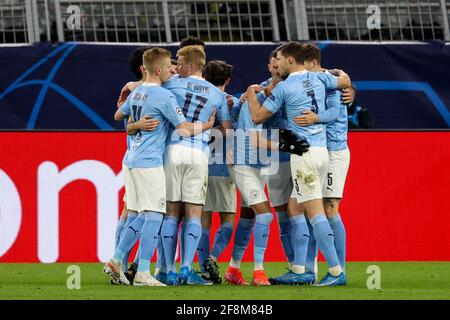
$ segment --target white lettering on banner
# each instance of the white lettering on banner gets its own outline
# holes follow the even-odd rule
[[[14,243],[20,230],[22,214],[21,200],[17,189],[14,183],[6,173],[0,169],[0,257],[7,252]]]
[[[117,176],[110,167],[102,162],[94,160],[83,160],[74,163],[59,171],[57,166],[53,162],[47,161],[42,163],[38,168],[38,257],[41,262],[48,263],[52,263],[57,261],[59,254],[59,192],[68,184],[76,180],[88,180],[95,186],[97,194],[97,257],[101,262],[105,262],[114,254],[114,229],[117,222],[118,204],[118,193],[124,185],[122,171]]]

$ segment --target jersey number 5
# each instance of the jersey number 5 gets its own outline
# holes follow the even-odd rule
[[[195,99],[198,103],[195,109],[192,119],[192,121],[197,121],[199,117],[201,111],[205,106],[208,100],[208,99],[201,96],[195,96]],[[191,93],[186,93],[185,100],[183,108],[183,113],[185,117],[186,117],[194,95]]]

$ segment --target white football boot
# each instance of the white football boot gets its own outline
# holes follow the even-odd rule
[[[119,283],[127,285],[130,285],[130,283],[123,272],[121,268],[121,261],[117,262],[112,259],[106,263],[104,267],[103,272],[111,276],[113,280],[115,283]]]
[[[140,272],[138,271],[135,276],[133,283],[134,286],[167,286],[153,277],[150,273],[151,272]]]

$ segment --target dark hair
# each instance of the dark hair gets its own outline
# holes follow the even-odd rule
[[[275,58],[277,58],[277,54],[278,48],[277,48],[272,51],[271,52],[269,56],[269,62],[270,64],[270,59]]]
[[[233,66],[223,61],[219,60],[208,61],[203,70],[203,76],[207,81],[211,82],[214,86],[224,85],[227,79],[231,78]]]
[[[294,41],[290,41],[279,47],[277,51],[279,51],[282,56],[287,57],[291,56],[297,63],[302,64],[304,63],[305,57],[304,50],[302,44],[299,43]]]
[[[130,55],[129,58],[129,64],[130,70],[137,79],[139,80],[142,78],[142,74],[140,68],[141,65],[143,65],[143,55],[146,50],[151,49],[151,47],[143,47],[135,49]]]
[[[316,46],[312,44],[303,44],[304,56],[304,60],[307,61],[312,61],[313,59],[317,59],[317,60],[320,65],[321,59],[321,54],[320,49]]]
[[[194,45],[199,45],[203,47],[204,51],[206,50],[206,46],[205,42],[198,38],[191,36],[189,36],[185,38],[180,42],[179,49],[180,49],[187,46]]]

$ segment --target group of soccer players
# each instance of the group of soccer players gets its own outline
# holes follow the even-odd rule
[[[217,261],[234,233],[234,243],[231,260],[224,277],[227,282],[237,285],[249,285],[240,271],[241,260],[253,234],[254,240],[254,270],[251,284],[258,286],[281,284],[312,284],[318,286],[346,285],[345,264],[345,229],[339,214],[339,202],[342,196],[350,159],[347,143],[347,104],[353,99],[350,77],[341,70],[323,70],[320,65],[320,49],[313,45],[288,42],[270,53],[268,67],[271,77],[258,85],[251,85],[239,100],[225,92],[234,68],[220,59],[206,63],[205,44],[199,39],[189,37],[180,43],[176,61],[172,60],[170,52],[161,48],[142,48],[135,50],[130,58],[130,67],[140,81],[127,83],[121,91],[114,119],[125,122],[127,133],[127,149],[123,161],[125,184],[124,210],[116,228],[116,247],[114,255],[105,265],[104,272],[110,275],[112,283],[144,286],[187,285],[205,285],[218,284],[222,282]],[[267,278],[263,264],[273,218],[272,209],[277,213],[281,241],[288,263],[288,273]],[[317,282],[317,258],[319,248],[328,263],[328,272]],[[210,246],[210,229],[213,211],[220,214],[221,225]],[[240,215],[236,229],[234,225],[237,204],[236,187],[241,193]],[[139,246],[134,262],[128,267],[129,253],[139,239]],[[157,250],[156,276],[150,274],[150,261]],[[180,267],[178,271],[175,264],[178,241],[180,245]],[[193,262],[197,252],[200,271],[194,271]],[[267,184],[269,198],[264,190]]]

